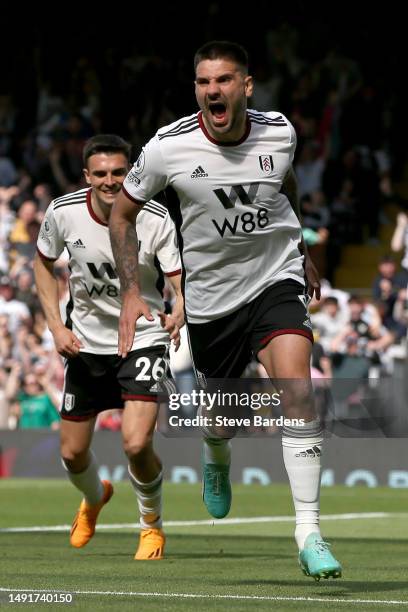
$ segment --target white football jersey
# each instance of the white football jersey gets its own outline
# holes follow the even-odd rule
[[[46,212],[38,237],[37,246],[40,255],[47,260],[56,260],[66,246],[69,253],[70,283],[70,300],[67,306],[67,325],[83,343],[82,351],[99,354],[116,354],[118,346],[118,324],[120,312],[120,285],[111,248],[108,226],[96,216],[91,206],[91,188],[85,188],[52,201]],[[137,218],[141,291],[154,316],[154,321],[150,322],[143,317],[138,320],[132,350],[169,343],[169,334],[162,329],[157,312],[163,310],[162,290],[164,283],[163,273],[170,276],[182,273],[175,227],[166,208],[154,201],[147,203]]]
[[[186,272],[185,303],[188,321],[192,323],[206,322],[228,315],[255,298],[268,287],[282,280],[295,279],[304,285],[303,257],[300,252],[301,230],[300,224],[287,197],[280,192],[283,180],[293,160],[297,137],[292,126],[282,114],[274,112],[262,113],[248,109],[246,133],[240,141],[233,143],[217,143],[207,132],[200,112],[161,128],[147,144],[121,186],[130,199],[145,202],[160,190],[171,186],[177,194],[181,210],[182,260]]]

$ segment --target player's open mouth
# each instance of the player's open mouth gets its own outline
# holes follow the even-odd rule
[[[220,103],[216,102],[218,103],[213,103],[209,104],[209,110],[212,116],[216,121],[217,122],[221,122],[225,120],[226,116],[226,106],[222,103]]]

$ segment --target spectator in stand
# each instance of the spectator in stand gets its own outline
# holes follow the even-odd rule
[[[18,174],[15,165],[10,157],[3,155],[0,149],[0,185],[4,187],[9,187],[16,183],[18,178]]]
[[[26,199],[21,205],[17,213],[17,218],[10,232],[9,239],[12,250],[15,251],[12,258],[16,258],[17,254],[33,258],[35,253],[37,236],[40,228],[40,222],[38,218],[38,210],[36,202],[31,199]]]
[[[53,196],[50,185],[46,183],[40,183],[35,186],[33,190],[33,194],[38,206],[38,210],[42,213],[45,213],[49,203],[53,198]]]
[[[310,194],[305,194],[301,200],[301,210],[303,226],[302,231],[303,236],[306,243],[310,247],[310,254],[321,276],[326,276],[326,266],[327,262],[326,251],[326,246],[329,236],[329,232],[328,228],[330,221],[330,213],[325,204],[324,195],[321,191],[315,191]]]
[[[10,206],[10,202],[17,193],[18,189],[14,187],[6,188],[0,186],[0,273],[7,273],[9,269],[8,244],[8,237],[15,222],[15,215]]]
[[[11,147],[11,142],[15,131],[16,113],[15,105],[14,105],[12,97],[10,94],[2,93],[0,96],[0,141],[4,149],[7,150]]]
[[[378,265],[378,273],[373,283],[372,294],[375,301],[379,304],[383,323],[388,327],[393,327],[393,320],[392,316],[394,305],[398,295],[399,290],[407,286],[408,276],[408,271],[398,272],[396,263],[392,256],[386,255],[380,261]]]
[[[301,199],[300,206],[301,204],[302,222],[304,227],[310,228],[316,230],[323,228],[328,228],[330,224],[330,211],[326,205],[325,201],[325,197],[322,191],[314,191],[304,195]]]
[[[31,319],[30,312],[26,304],[15,299],[15,289],[9,277],[2,275],[4,276],[0,276],[0,314],[6,314],[9,318],[9,327],[10,333],[15,334],[17,330],[22,323],[28,323]]]
[[[281,77],[264,61],[260,61],[255,68],[254,81],[254,90],[251,97],[251,108],[255,108],[259,111],[267,111],[272,108],[279,108],[279,92],[281,85]]]
[[[321,297],[324,299],[328,297],[335,297],[338,301],[339,308],[346,318],[348,317],[348,302],[350,297],[349,293],[343,290],[339,289],[333,287],[330,282],[326,279],[321,279]],[[319,302],[311,300],[311,308],[313,304],[313,310],[316,311],[317,310],[316,306]]]
[[[295,167],[298,180],[299,196],[302,197],[307,194],[311,194],[322,189],[322,179],[325,166],[325,160],[319,153],[319,147],[317,143],[311,140],[306,140],[300,153],[298,161]]]
[[[350,317],[343,330],[332,340],[331,347],[333,353],[342,353],[351,356],[360,356],[366,358],[368,362],[378,365],[380,362],[381,353],[387,349],[394,341],[395,335],[384,327],[381,324],[378,313],[377,314],[365,306],[362,300],[357,296],[351,296],[349,301]]]
[[[15,290],[15,299],[25,304],[26,304],[32,314],[33,315],[40,307],[39,301],[36,295],[34,284],[34,278],[32,270],[27,267],[23,267],[16,277],[15,282],[16,289]]]
[[[348,314],[340,310],[338,299],[332,296],[328,296],[323,302],[320,311],[311,315],[312,325],[319,331],[319,341],[325,352],[330,353],[332,352],[332,341],[341,333],[348,318]]]
[[[51,383],[46,372],[42,374],[32,372],[24,376],[22,390],[16,395],[18,400],[16,417],[18,418],[18,428],[23,429],[44,428],[59,429],[59,424],[60,418],[58,413],[59,397],[54,387]]]
[[[0,429],[9,429],[11,423],[14,410],[12,403],[16,396],[20,382],[19,378],[21,373],[21,364],[15,360],[9,360],[6,367],[0,367]]]
[[[370,150],[362,147],[358,148],[354,147],[345,153],[343,157],[343,168],[345,176],[352,182],[353,187],[352,194],[355,199],[358,224],[362,228],[366,227],[368,231],[368,239],[371,244],[378,244],[378,228],[381,197],[379,185],[379,178],[376,164],[374,156]],[[365,239],[364,234],[360,238]]]
[[[12,352],[13,338],[10,332],[9,327],[9,319],[8,315],[4,314],[0,314],[0,367],[6,367],[7,361],[11,358]]]

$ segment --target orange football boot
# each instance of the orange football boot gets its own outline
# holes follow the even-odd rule
[[[97,518],[103,506],[109,501],[113,494],[113,486],[109,481],[103,480],[104,494],[101,502],[95,505],[88,505],[85,500],[82,500],[81,504],[72,524],[70,535],[70,542],[73,547],[80,548],[85,546],[94,535]]]
[[[139,546],[134,558],[136,560],[158,560],[163,559],[165,542],[166,538],[164,532],[160,529],[152,528],[150,529],[145,529],[141,530],[140,537]]]

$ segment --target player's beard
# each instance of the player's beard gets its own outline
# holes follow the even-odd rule
[[[246,112],[243,116],[241,112],[237,113],[233,113],[228,109],[227,120],[223,125],[217,125],[212,122],[210,123],[213,133],[217,136],[217,140],[236,141],[242,137],[245,131],[246,121]]]
[[[225,117],[223,122],[218,124],[214,120],[214,116],[209,108],[206,110],[205,117],[213,133],[217,140],[233,141],[238,140],[242,137],[245,132],[246,122],[246,99],[244,100],[239,99],[233,104],[222,101],[225,107]]]

